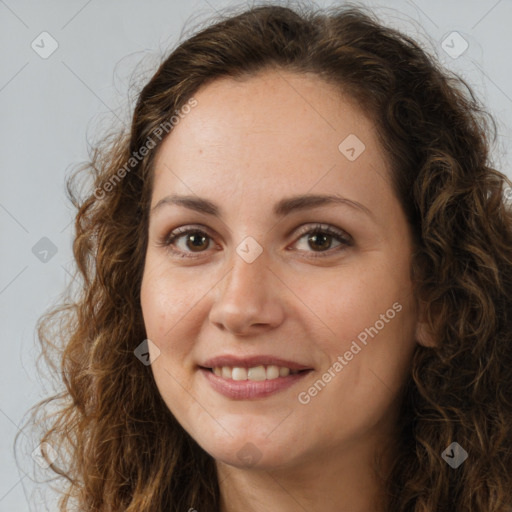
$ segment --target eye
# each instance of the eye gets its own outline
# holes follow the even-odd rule
[[[205,252],[211,245],[213,239],[208,232],[201,227],[185,226],[174,230],[162,240],[157,245],[165,247],[170,251],[173,256],[185,258],[197,258],[199,255],[194,254]],[[351,237],[343,231],[328,225],[317,224],[312,226],[304,226],[299,233],[299,237],[294,244],[296,244],[305,237],[306,243],[313,251],[305,251],[303,252],[330,253],[328,254],[318,254],[311,257],[322,257],[331,255],[332,252],[338,252],[354,244]],[[331,248],[333,238],[339,244],[336,248]]]
[[[347,247],[353,246],[353,242],[350,236],[341,230],[328,225],[316,224],[314,227],[306,226],[301,230],[302,236],[300,236],[297,242],[304,238],[306,239],[306,244],[310,247],[314,249],[313,252],[322,253],[311,257],[324,257],[332,255],[332,252],[338,252],[343,250]],[[339,245],[333,249],[331,246],[333,239],[339,243]]]
[[[167,248],[174,255],[184,257],[196,257],[192,254],[189,254],[189,249],[191,253],[204,252],[210,245],[210,240],[213,240],[208,233],[202,229],[191,226],[184,226],[176,229],[172,232],[158,244]],[[183,242],[181,248],[175,249],[174,247],[179,247],[179,242]]]

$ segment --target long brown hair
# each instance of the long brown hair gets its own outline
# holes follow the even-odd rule
[[[46,425],[38,442],[48,442],[59,455],[50,468],[64,479],[60,510],[100,511],[153,512],[186,510],[219,511],[219,489],[214,461],[179,425],[159,394],[150,369],[133,352],[146,337],[139,297],[147,241],[148,209],[152,185],[152,166],[162,141],[154,134],[188,103],[199,88],[219,77],[247,78],[264,69],[314,73],[350,96],[374,121],[392,173],[392,185],[412,228],[415,248],[410,268],[416,295],[423,305],[437,347],[416,346],[405,390],[399,425],[400,441],[388,483],[390,512],[504,512],[512,502],[512,214],[505,199],[508,177],[491,167],[489,151],[495,136],[495,124],[463,79],[441,67],[419,44],[394,29],[383,26],[369,9],[352,4],[321,11],[303,7],[257,6],[216,20],[176,46],[138,96],[129,133],[120,130],[93,148],[89,162],[68,179],[68,193],[77,210],[73,248],[80,285],[77,294],[44,315],[37,324],[43,355],[61,381],[62,391],[33,407],[32,422]],[[468,454],[468,460],[454,470],[441,456],[452,442],[458,442]],[[94,186],[79,200],[75,179],[82,173],[94,177]],[[129,160],[151,139],[155,144],[144,157]]]

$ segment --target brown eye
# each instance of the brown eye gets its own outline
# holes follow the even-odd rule
[[[315,246],[320,248],[320,250],[326,250],[330,248],[332,241],[332,236],[328,234],[318,233],[312,233],[308,238],[308,242],[311,248],[315,249]]]
[[[168,249],[174,254],[183,257],[195,257],[191,254],[205,252],[209,247],[211,238],[207,233],[200,229],[184,228],[179,228],[169,234],[160,244]]]
[[[318,224],[308,229],[303,229],[299,238],[296,243],[297,245],[303,239],[304,248],[300,249],[301,252],[310,253],[319,253],[311,257],[320,257],[332,255],[335,252],[339,252],[353,245],[352,238],[344,232],[328,225]],[[333,242],[337,244],[333,248]]]
[[[199,252],[204,249],[208,248],[209,242],[209,236],[205,235],[200,232],[191,231],[185,236],[187,248],[188,248],[194,252]]]

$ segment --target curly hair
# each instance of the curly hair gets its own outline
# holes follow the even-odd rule
[[[312,73],[339,88],[373,120],[392,173],[392,186],[413,232],[414,250],[410,270],[416,296],[425,307],[427,325],[436,346],[416,346],[403,394],[395,459],[386,484],[388,499],[385,510],[396,512],[505,512],[512,503],[512,214],[505,196],[512,182],[490,164],[489,150],[496,137],[496,123],[461,77],[444,69],[429,52],[400,31],[382,25],[370,9],[350,4],[328,9],[259,5],[214,21],[177,45],[138,95],[129,132],[119,129],[92,148],[89,161],[67,179],[67,192],[77,210],[73,249],[80,292],[39,318],[37,329],[43,355],[62,385],[58,393],[32,407],[31,422],[46,425],[38,440],[52,446],[60,457],[49,461],[52,472],[64,479],[58,510],[102,511],[151,512],[187,510],[192,506],[202,511],[219,511],[220,496],[215,462],[178,423],[160,396],[150,368],[134,357],[134,350],[146,336],[139,300],[147,243],[148,217],[155,157],[164,137],[143,157],[132,162],[134,153],[202,87],[220,77],[248,78],[265,69]],[[440,455],[455,440],[469,453],[469,460],[454,471]],[[84,172],[93,178],[94,186],[79,200],[75,179]]]

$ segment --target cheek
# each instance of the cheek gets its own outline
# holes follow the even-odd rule
[[[199,333],[204,324],[205,315],[204,306],[207,294],[215,282],[208,282],[208,276],[204,272],[200,275],[188,270],[171,268],[168,262],[154,256],[148,259],[141,286],[141,306],[147,337],[158,346],[163,357],[159,362],[166,361],[166,366],[183,366],[187,355],[194,348],[194,340],[199,337]]]
[[[415,346],[414,332],[415,324],[414,312],[406,298],[397,294],[388,301],[379,302],[373,309],[369,309],[351,322],[341,343],[331,347],[331,360],[339,360],[338,356],[342,357],[344,386],[356,398],[370,402],[375,399],[376,403],[389,400],[398,392],[405,380]],[[340,323],[340,331],[344,327]],[[350,323],[350,317],[345,320]],[[341,378],[337,384],[341,384]]]
[[[141,306],[147,337],[157,345],[162,353],[169,349],[167,340],[171,338],[173,327],[177,325],[180,317],[186,314],[184,310],[187,306],[180,288],[176,286],[176,283],[171,281],[163,269],[163,265],[156,266],[150,257],[146,264],[141,286]]]
[[[163,257],[158,257],[152,254],[148,254],[141,286],[141,306],[147,330],[152,332],[155,337],[159,338],[192,308],[195,298],[194,287],[191,281],[184,278],[184,272],[178,273],[175,269],[171,269]]]
[[[374,270],[367,270],[340,272],[339,276],[330,280],[328,286],[324,287],[315,294],[309,294],[308,301],[324,325],[328,327],[329,336],[322,343],[331,365],[341,355],[347,362],[343,367],[345,376],[351,383],[350,388],[364,390],[372,380],[379,386],[379,379],[395,391],[401,384],[407,371],[415,344],[414,338],[416,319],[412,299],[412,286],[406,275],[396,276],[396,270],[387,273],[382,267],[368,266]]]
[[[380,315],[391,309],[395,302],[403,302],[403,292],[394,280],[390,280],[380,272],[365,271],[365,269],[342,268],[331,277],[324,280],[320,287],[317,282],[308,281],[295,293],[300,297],[304,297],[304,302],[327,329],[336,344],[344,343],[354,339],[367,328],[371,327],[380,319]],[[392,309],[391,315],[395,313]]]
[[[332,427],[336,425],[338,439],[346,438],[371,428],[392,417],[396,399],[406,379],[415,345],[414,338],[414,313],[404,299],[399,297],[397,301],[377,301],[363,313],[355,311],[353,317],[343,311],[336,325],[340,336],[334,341],[323,347],[329,355],[329,362],[319,373],[317,380],[299,390],[302,394],[298,398],[304,409],[320,419],[320,428],[327,440],[333,436]],[[385,317],[382,321],[380,313]]]
[[[191,324],[186,321],[193,310],[193,305],[197,298],[190,293],[191,286],[171,276],[163,263],[157,264],[149,257],[145,270],[141,286],[141,305],[147,337],[159,348],[159,356],[151,363],[151,369],[158,389],[169,410],[182,419],[185,411],[192,405],[190,398],[183,390],[189,388],[190,384],[187,379],[188,365],[188,358],[194,345],[187,340],[195,339],[183,330],[185,326]],[[188,290],[190,297],[185,294]]]

